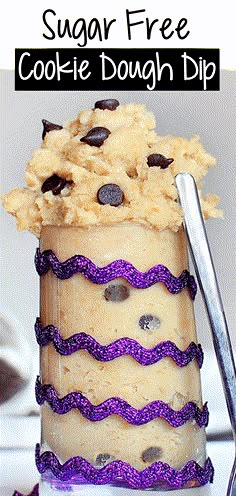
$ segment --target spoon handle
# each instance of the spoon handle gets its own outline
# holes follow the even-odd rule
[[[226,320],[215,271],[207,237],[204,222],[201,211],[200,203],[195,182],[192,176],[187,173],[180,173],[175,177],[180,203],[184,216],[184,224],[191,254],[195,268],[199,284],[205,303],[210,323],[215,351],[223,385],[226,400],[235,442],[236,442],[236,372],[232,348],[231,344]]]

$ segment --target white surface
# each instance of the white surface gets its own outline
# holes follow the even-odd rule
[[[0,422],[1,422],[0,437],[0,448],[7,448],[11,449],[18,448],[34,448],[36,444],[40,439],[40,420],[39,416],[22,417],[20,416],[2,416]]]
[[[162,492],[164,491],[143,491],[127,489],[106,487],[81,486],[81,496],[94,496],[99,494],[102,496],[165,496],[225,496],[229,475],[233,461],[234,449],[234,443],[231,441],[221,441],[219,442],[212,442],[208,443],[208,454],[211,458],[215,469],[215,476],[214,483],[200,488],[185,490]],[[24,494],[28,494],[38,480],[39,477],[34,464],[34,449],[27,450],[0,450],[0,496],[12,496],[15,489],[23,491]]]

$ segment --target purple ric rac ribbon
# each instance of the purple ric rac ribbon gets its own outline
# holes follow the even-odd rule
[[[168,464],[161,462],[156,462],[142,471],[138,471],[128,463],[120,461],[113,462],[101,469],[94,468],[91,464],[81,457],[77,456],[70,459],[62,465],[54,454],[48,451],[40,455],[40,449],[38,444],[36,447],[36,464],[38,469],[41,474],[50,469],[57,479],[64,481],[68,481],[77,476],[81,475],[90,483],[96,485],[101,485],[110,483],[121,480],[126,482],[131,487],[137,489],[146,489],[156,485],[160,482],[165,482],[169,488],[178,489],[183,488],[189,481],[197,481],[198,485],[201,486],[213,481],[214,473],[214,469],[211,461],[208,457],[203,468],[194,461],[190,461],[180,470],[173,469]],[[37,483],[28,496],[39,496],[39,486]],[[13,496],[24,496],[21,492],[15,491]]]
[[[102,485],[118,481],[125,481],[131,488],[142,489],[146,489],[155,486],[159,482],[165,482],[170,488],[177,489],[183,488],[190,481],[197,481],[198,485],[204,485],[209,482],[213,482],[214,470],[211,460],[208,457],[203,468],[193,460],[189,461],[181,470],[173,469],[169,464],[162,462],[155,462],[140,472],[128,463],[120,460],[116,460],[99,469],[96,468],[84,458],[77,456],[71,458],[63,464],[61,464],[55,454],[50,451],[46,451],[40,455],[40,447],[38,443],[36,446],[36,465],[40,475],[50,469],[56,478],[62,481],[71,481],[71,483],[76,483],[76,476],[82,477],[91,484]]]
[[[35,258],[35,264],[37,272],[41,276],[46,273],[51,269],[57,278],[64,280],[69,278],[76,274],[80,273],[92,282],[96,284],[105,284],[119,277],[125,278],[134,288],[143,289],[147,288],[158,282],[163,283],[171,294],[177,294],[185,288],[188,288],[191,298],[194,299],[196,294],[197,288],[194,277],[185,269],[179,277],[175,277],[168,268],[161,264],[155,265],[146,272],[142,272],[138,270],[129,262],[120,259],[112,262],[104,267],[99,267],[87,257],[80,255],[76,255],[63,262],[60,262],[52,250],[46,250],[42,252],[37,248]]]
[[[191,342],[185,351],[181,351],[173,341],[165,341],[158,344],[154,347],[150,349],[145,348],[135,340],[130,338],[121,338],[107,345],[101,345],[90,335],[83,332],[75,334],[64,340],[59,329],[53,325],[42,326],[39,318],[36,318],[35,331],[37,343],[41,346],[45,346],[52,342],[58,354],[68,356],[80,350],[85,350],[97,360],[104,362],[108,362],[124,355],[131,355],[140,365],[147,366],[155,363],[169,356],[180,368],[187,365],[196,358],[198,365],[201,368],[203,361],[203,353],[201,345]]]
[[[157,400],[151,402],[141,409],[137,409],[132,406],[125,400],[118,397],[111,397],[98,405],[94,405],[80,392],[71,392],[62,398],[59,398],[55,389],[51,384],[41,384],[39,377],[37,377],[35,389],[37,403],[42,406],[44,402],[47,402],[55,413],[60,414],[65,414],[74,409],[78,409],[81,414],[87,419],[94,422],[100,421],[109,416],[115,414],[120,416],[129,423],[133,425],[142,425],[160,417],[166,420],[172,427],[180,427],[188,421],[195,420],[199,427],[206,426],[208,423],[209,412],[206,403],[201,411],[195,402],[188,402],[179,410],[173,410],[165,401]]]

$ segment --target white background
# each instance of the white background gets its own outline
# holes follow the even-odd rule
[[[66,38],[48,41],[41,36],[45,30],[41,16],[46,9],[54,9],[57,19],[69,18],[72,22],[81,17],[88,21],[94,17],[112,19],[117,18],[107,42],[90,41],[87,46],[91,48],[221,48],[221,69],[235,69],[235,19],[232,1],[228,0],[218,3],[214,0],[199,0],[195,2],[188,0],[167,0],[160,2],[151,0],[87,1],[42,0],[35,2],[31,0],[7,0],[1,8],[0,47],[0,68],[14,69],[14,48],[76,48],[76,40]],[[198,93],[172,94],[165,92],[132,94],[132,101],[145,101],[149,109],[156,113],[158,133],[166,134],[171,133],[189,138],[195,133],[199,134],[206,148],[217,157],[217,169],[212,170],[207,179],[205,190],[218,193],[221,197],[221,206],[224,210],[225,220],[208,221],[207,228],[221,287],[224,304],[233,342],[236,348],[236,335],[233,329],[235,318],[235,284],[232,278],[235,250],[232,235],[235,224],[235,208],[233,196],[234,171],[233,160],[235,149],[232,131],[235,118],[233,107],[233,73],[222,72],[221,91],[217,93]],[[95,98],[106,97],[100,91],[100,95],[72,93],[14,93],[13,72],[3,72],[1,81],[2,87],[1,133],[2,145],[1,162],[2,192],[6,192],[15,186],[23,186],[23,177],[26,161],[30,158],[33,148],[39,145],[41,129],[41,118],[60,123],[77,114],[80,109],[91,106]],[[16,318],[23,333],[33,350],[34,358],[31,373],[32,380],[26,395],[18,397],[12,407],[14,411],[24,413],[35,407],[33,390],[38,361],[38,353],[32,326],[38,313],[38,281],[32,262],[37,241],[29,232],[16,233],[15,220],[1,211],[1,248],[3,261],[1,271],[1,305],[6,316]],[[219,433],[230,429],[207,320],[201,299],[199,294],[196,305],[199,339],[207,352],[202,373],[204,398],[209,400],[210,419],[209,433]],[[35,469],[33,451],[4,450],[0,487],[2,496],[10,496],[15,486],[28,492],[38,477]],[[146,9],[146,14],[140,14],[140,19],[163,19],[170,16],[175,26],[181,17],[186,17],[191,34],[183,41],[174,38],[163,40],[158,29],[149,42],[146,38],[144,25],[133,28],[133,40],[127,40],[125,9],[133,10]],[[210,454],[216,466],[216,484],[200,494],[224,495],[233,454],[232,443],[230,449],[222,442],[210,444]],[[20,437],[24,444],[27,438],[24,434],[28,431],[28,440],[30,447],[38,440],[39,432],[33,428],[12,428],[8,421],[9,432],[4,431],[6,446],[20,446]],[[117,96],[123,104],[131,99],[130,93]]]
[[[42,19],[42,14],[47,9],[53,9],[56,13],[55,20],[69,18],[73,23],[79,18],[83,18],[88,22],[94,17],[112,19],[118,19],[112,27],[108,41],[100,42],[96,39],[89,42],[88,47],[93,48],[130,48],[134,47],[151,48],[221,48],[221,69],[235,69],[235,17],[233,13],[234,0],[226,0],[220,3],[213,0],[199,0],[195,2],[187,0],[166,0],[161,2],[150,0],[124,0],[114,1],[100,0],[96,2],[90,0],[86,1],[42,0],[35,2],[28,0],[17,1],[9,0],[2,4],[0,38],[1,43],[0,68],[14,68],[14,48],[76,48],[76,40],[65,38],[49,41],[44,38],[42,33],[46,31]],[[132,28],[133,38],[130,42],[127,37],[126,17],[125,13],[126,9],[133,10],[146,9],[145,13],[133,18],[134,22],[148,17],[150,21],[157,18],[161,22],[168,17],[173,19],[173,28],[182,17],[187,18],[190,35],[184,40],[179,40],[176,36],[168,40],[163,40],[158,29],[153,30],[153,36],[150,40],[146,40],[145,24]]]

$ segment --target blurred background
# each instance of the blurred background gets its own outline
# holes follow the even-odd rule
[[[42,132],[42,118],[61,125],[69,119],[75,118],[80,110],[93,107],[96,100],[107,98],[117,98],[121,104],[133,102],[143,103],[156,115],[156,129],[159,134],[166,135],[170,134],[190,138],[194,135],[199,135],[205,149],[217,158],[217,166],[210,171],[205,181],[204,191],[221,196],[220,208],[224,210],[224,219],[212,219],[207,222],[207,230],[217,273],[234,351],[236,347],[235,318],[235,283],[234,272],[235,238],[233,234],[235,226],[235,202],[234,191],[235,169],[235,141],[233,131],[234,124],[235,72],[221,71],[221,92],[112,92],[108,94],[104,92],[14,92],[14,71],[1,71],[1,97],[2,101],[1,124],[1,193],[6,193],[16,186],[24,188],[24,170],[33,150],[40,145]],[[0,241],[1,257],[0,356],[0,396],[2,420],[1,447],[33,445],[39,440],[38,410],[34,397],[35,378],[39,370],[38,347],[35,342],[34,329],[34,322],[39,313],[39,281],[34,266],[34,256],[38,241],[30,232],[16,232],[15,220],[1,209],[1,236]],[[219,374],[213,348],[210,329],[201,296],[199,290],[195,305],[198,339],[205,352],[205,361],[202,369],[203,399],[208,401],[210,416],[208,437],[230,436],[230,427]],[[23,417],[28,426],[32,423],[32,428],[27,436],[24,430],[17,428],[19,417]]]

